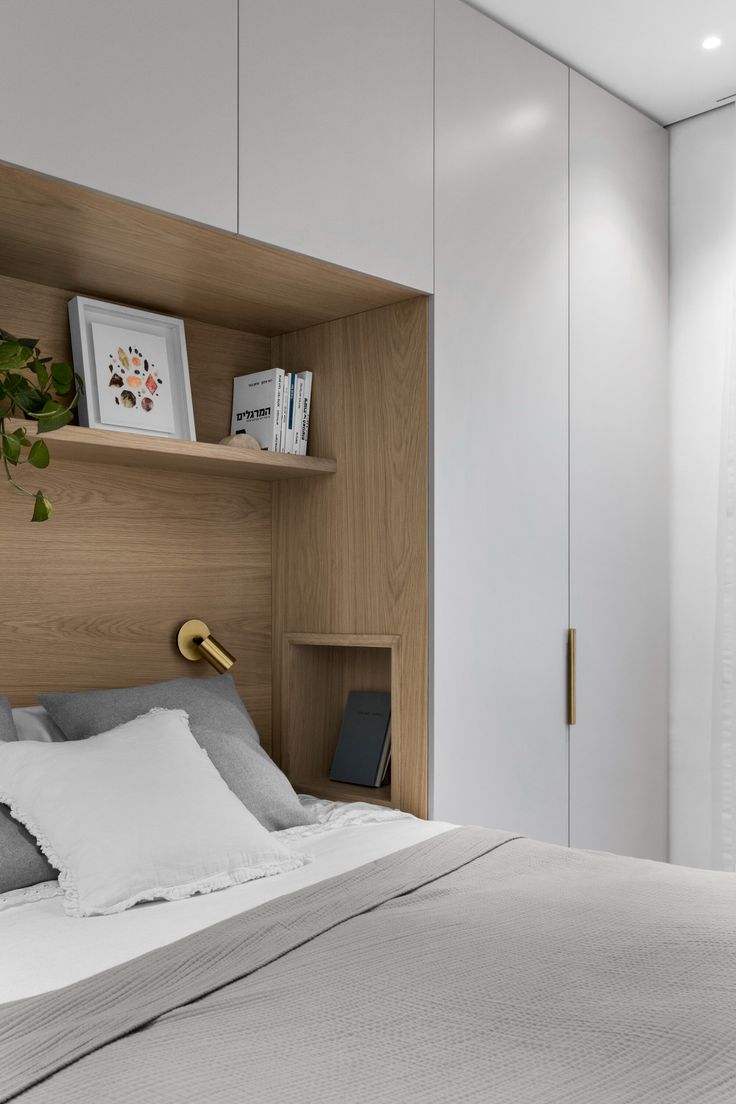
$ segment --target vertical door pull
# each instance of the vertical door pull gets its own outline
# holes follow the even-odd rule
[[[576,724],[576,629],[570,628],[568,631],[568,724],[572,726]]]

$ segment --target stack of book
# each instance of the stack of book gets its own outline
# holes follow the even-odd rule
[[[236,377],[233,382],[233,401],[231,434],[248,433],[256,439],[264,450],[303,455],[307,455],[307,447],[312,385],[312,371],[288,373],[276,368]]]

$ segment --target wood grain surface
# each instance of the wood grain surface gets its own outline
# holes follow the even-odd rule
[[[372,800],[399,807],[400,801],[400,779],[402,735],[398,696],[394,695],[391,723],[392,758],[397,763],[391,774],[391,783],[383,788],[358,787],[329,780],[329,773],[348,696],[350,690],[391,692],[393,682],[399,678],[400,662],[400,639],[397,635],[317,634],[284,634],[280,742],[274,749],[297,790],[334,800]]]
[[[270,481],[333,474],[337,468],[335,460],[248,449],[108,430],[101,430],[69,425],[45,437],[53,457],[94,464],[120,464],[147,471],[150,475],[157,471],[190,472],[194,474]],[[35,422],[10,419],[7,424],[11,431],[23,424],[32,437],[37,434]]]
[[[270,367],[270,343],[267,338],[238,330],[206,324],[184,317],[185,332],[196,432],[198,441],[217,442],[229,434],[232,403],[232,379],[238,375]],[[18,336],[38,337],[43,352],[72,364],[67,305],[70,299],[82,293],[79,288],[55,287],[0,275],[0,327]],[[126,301],[132,306],[142,306],[141,300]]]
[[[0,266],[5,274],[58,287],[72,287],[84,294],[117,302],[134,303],[148,309],[266,335],[274,335],[412,297],[417,293],[395,284],[156,211],[70,183],[0,162]]]
[[[395,768],[398,778],[395,797],[400,807],[424,817],[427,809],[428,579],[428,449],[427,426],[428,351],[428,303],[423,297],[274,339],[273,362],[288,370],[314,370],[310,450],[337,458],[337,474],[329,479],[277,484],[274,490],[274,666],[276,746],[287,750],[291,734],[282,728],[281,703],[291,692],[282,669],[285,633],[394,634],[401,638],[400,663],[391,706],[401,717],[401,739]]]
[[[175,634],[183,620],[201,617],[238,660],[232,673],[267,747],[271,744],[271,488],[270,484],[195,475],[60,461],[41,474],[26,468],[31,486],[42,485],[55,503],[51,521],[30,525],[30,501],[0,484],[0,559],[4,578],[13,584],[4,588],[2,657],[0,687],[15,706],[35,704],[38,691],[105,688],[155,682],[177,676],[209,676],[207,664],[186,662],[175,649]]]

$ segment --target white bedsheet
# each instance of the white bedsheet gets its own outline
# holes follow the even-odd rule
[[[447,830],[453,826],[442,822],[426,822],[394,811],[360,803],[349,805],[312,801],[321,823],[274,833],[293,849],[309,854],[313,860],[298,870],[182,901],[149,903],[116,915],[78,919],[65,915],[61,896],[26,903],[0,912],[0,1004],[59,988],[133,958],[275,898],[339,874]]]

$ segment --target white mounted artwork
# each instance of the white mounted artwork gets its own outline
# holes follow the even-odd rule
[[[85,383],[85,394],[79,398],[79,422],[85,426],[194,440],[195,434],[183,322],[179,319],[77,296],[68,303],[74,364]]]

